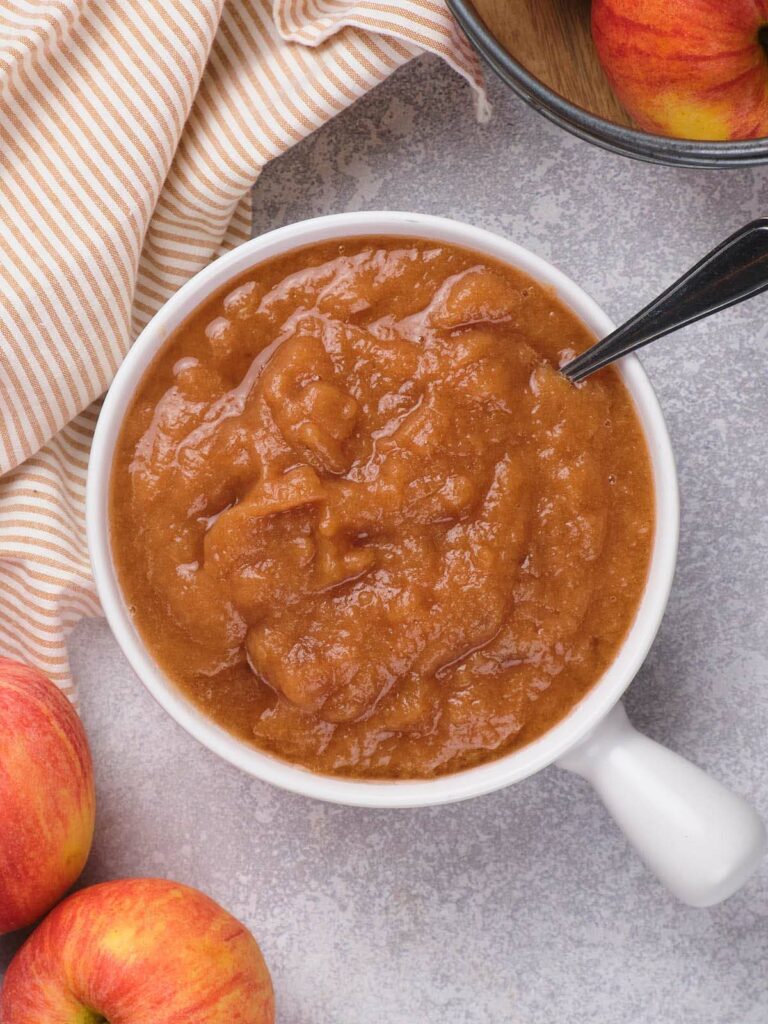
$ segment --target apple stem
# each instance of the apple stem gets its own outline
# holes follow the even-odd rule
[[[109,1024],[108,1019],[97,1011],[89,1007],[85,1006],[83,1010],[86,1016],[83,1024]]]
[[[767,57],[768,57],[768,24],[764,24],[759,29],[757,35],[758,42],[762,47]]]

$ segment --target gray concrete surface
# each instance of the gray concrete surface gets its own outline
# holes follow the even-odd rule
[[[371,812],[325,806],[276,791],[217,761],[177,728],[143,691],[101,621],[76,630],[70,648],[96,762],[100,804],[97,841],[84,881],[157,873],[200,886],[242,918],[259,938],[275,977],[281,1024],[761,1024],[768,1022],[768,863],[744,891],[717,908],[701,911],[677,905],[643,869],[584,782],[553,768],[513,788],[466,804],[411,812]],[[551,259],[586,287],[617,320],[633,311],[716,241],[765,209],[768,170],[715,173],[646,166],[598,151],[551,126],[491,81],[494,118],[486,127],[474,123],[467,87],[432,58],[415,63],[266,171],[255,190],[257,231],[331,210],[385,207],[448,214],[502,232]],[[636,723],[747,795],[768,815],[768,478],[768,349],[766,345],[768,298],[761,298],[648,349],[644,360],[666,412],[679,463],[683,500],[682,549],[671,603],[655,648],[627,698]],[[17,939],[0,940],[0,964],[10,957]]]

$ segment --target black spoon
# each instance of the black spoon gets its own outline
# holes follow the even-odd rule
[[[768,218],[762,218],[751,222],[725,240],[654,300],[621,326],[577,357],[561,367],[561,374],[576,384],[604,366],[662,336],[760,293],[768,288]]]

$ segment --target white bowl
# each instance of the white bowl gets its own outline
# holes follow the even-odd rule
[[[606,760],[596,755],[595,727],[608,720],[601,733],[639,739],[618,710],[609,715],[640,667],[656,635],[669,594],[675,566],[679,515],[677,480],[669,438],[656,396],[639,362],[630,355],[617,367],[631,396],[644,431],[652,462],[656,502],[656,530],[647,582],[635,619],[618,655],[594,687],[555,727],[529,745],[481,766],[431,780],[397,781],[350,780],[317,774],[256,749],[223,729],[199,711],[157,666],[140,638],[122,596],[110,551],[108,507],[109,481],[113,455],[121,424],[137,386],[153,358],[178,325],[215,290],[255,265],[294,248],[327,240],[364,235],[420,237],[460,245],[498,259],[524,271],[542,283],[553,287],[558,297],[599,337],[613,330],[613,323],[584,291],[549,263],[513,242],[470,225],[431,216],[390,212],[367,212],[332,215],[283,227],[246,243],[215,261],[181,288],[145,328],[118,371],[101,412],[90,459],[87,500],[88,538],[95,577],[104,612],[118,641],[140,679],[169,714],[204,745],[234,765],[259,778],[296,793],[336,803],[385,808],[433,805],[475,797],[513,783],[567,756],[570,768],[591,776],[579,751],[592,763]],[[718,786],[699,773],[709,787]],[[729,808],[738,799],[729,795]]]

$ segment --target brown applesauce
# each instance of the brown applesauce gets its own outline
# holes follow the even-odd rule
[[[578,702],[612,661],[633,619],[646,579],[654,528],[654,496],[648,451],[629,396],[613,369],[573,387],[556,370],[562,359],[594,341],[585,327],[554,295],[521,272],[452,245],[407,239],[361,238],[303,248],[254,268],[206,301],[171,337],[141,382],[122,429],[112,473],[111,540],[121,584],[139,632],[164,671],[209,717],[263,749],[319,772],[369,778],[427,778],[493,759],[542,735]]]

